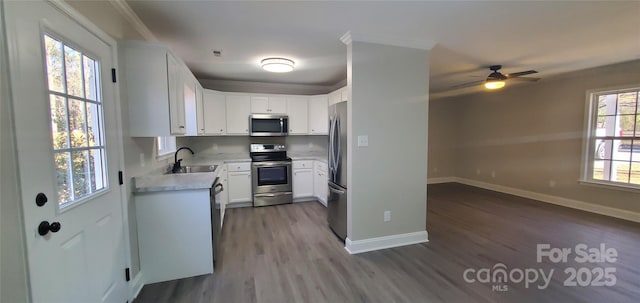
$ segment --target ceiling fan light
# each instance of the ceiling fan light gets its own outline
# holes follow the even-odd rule
[[[262,68],[266,71],[278,73],[284,73],[293,71],[295,63],[292,60],[284,58],[266,58],[261,61]]]
[[[485,88],[493,90],[494,89],[499,89],[504,87],[505,85],[505,81],[499,80],[487,80],[484,85],[485,87]]]

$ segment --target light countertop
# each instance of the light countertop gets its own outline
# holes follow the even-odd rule
[[[326,163],[327,161],[327,154],[324,152],[288,152],[287,155],[293,160],[315,160],[322,161]]]
[[[163,174],[163,170],[158,170],[142,176],[132,178],[132,191],[135,193],[183,190],[204,189],[211,188],[223,165],[229,163],[248,162],[252,161],[248,153],[234,153],[232,154],[200,154],[185,160],[181,165],[219,165],[215,172],[211,172],[180,174]],[[320,152],[292,152],[287,155],[294,160],[316,160],[326,162],[327,157],[326,153]]]

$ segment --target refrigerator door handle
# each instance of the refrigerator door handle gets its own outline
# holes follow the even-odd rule
[[[333,169],[333,117],[330,117],[329,120],[329,162],[329,169]]]
[[[341,121],[338,119],[336,119],[337,137],[338,138],[337,143],[338,147],[337,148],[337,156],[335,160],[335,165],[336,169],[338,168],[340,163],[341,157],[341,142],[340,138],[341,132]]]

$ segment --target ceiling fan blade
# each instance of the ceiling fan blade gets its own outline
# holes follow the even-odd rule
[[[505,75],[508,77],[506,78],[511,78],[520,77],[526,75],[538,73],[537,71],[533,70],[527,70],[529,71],[524,71],[520,72],[512,73]]]
[[[458,89],[463,88],[470,87],[474,86],[479,85],[485,82],[485,80],[478,80],[480,81],[475,81],[461,84],[452,86],[449,88],[454,89]]]
[[[526,82],[535,82],[541,79],[542,78],[526,77],[516,77],[514,78],[508,78],[507,80],[511,81]]]

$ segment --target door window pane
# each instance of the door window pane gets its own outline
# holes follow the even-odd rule
[[[69,127],[71,135],[71,147],[87,147],[86,120],[86,113],[85,102],[71,99],[69,102]]]
[[[98,90],[96,68],[96,61],[86,56],[83,56],[84,72],[85,95],[87,99],[94,101],[99,101],[97,92]]]
[[[69,142],[68,123],[66,105],[66,99],[63,97],[55,95],[50,95],[51,121],[51,125],[53,145],[54,150],[69,148]]]
[[[81,53],[77,51],[72,48],[65,45],[64,48],[65,65],[67,90],[67,94],[74,96],[80,97],[84,97],[83,88],[83,79],[81,59]]]
[[[47,36],[45,36],[45,46],[46,60],[48,79],[48,84],[49,90],[57,92],[64,93],[65,91],[64,87],[63,64],[62,43]]]

